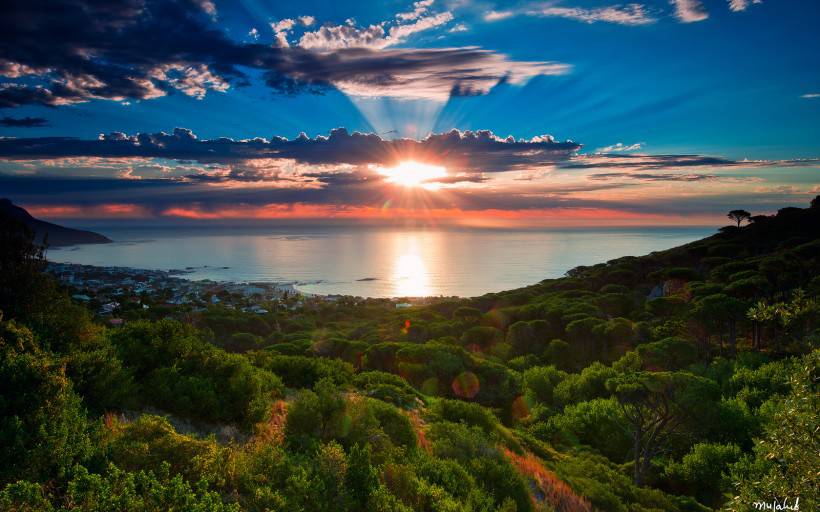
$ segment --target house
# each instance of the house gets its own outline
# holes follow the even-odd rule
[[[267,314],[268,312],[267,310],[258,305],[253,305],[242,309],[242,311],[246,312],[250,312],[258,314]]]
[[[99,310],[99,314],[104,315],[113,313],[116,309],[120,307],[119,303],[115,301],[111,301],[102,305]]]
[[[266,291],[265,289],[258,286],[252,285],[245,285],[241,287],[241,293],[247,297],[254,295],[260,295],[265,293]]]

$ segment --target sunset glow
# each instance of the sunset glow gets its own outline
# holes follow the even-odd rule
[[[820,3],[799,1],[800,9],[780,9],[773,0],[720,2],[652,0],[616,7],[601,0],[555,1],[543,9],[520,2],[471,3],[434,0],[399,2],[277,3],[155,0],[138,9],[106,8],[80,0],[70,18],[55,18],[53,9],[19,10],[11,2],[0,18],[8,23],[0,64],[0,193],[50,219],[140,219],[150,223],[299,221],[496,227],[656,225],[720,225],[727,209],[748,208],[757,214],[804,203],[819,193],[820,139],[817,46],[792,36],[820,13]],[[166,29],[167,7],[189,22],[182,37]],[[735,42],[757,40],[762,33],[779,44],[759,46],[751,53]],[[80,38],[73,27],[89,28]],[[625,56],[614,67],[611,55]]]

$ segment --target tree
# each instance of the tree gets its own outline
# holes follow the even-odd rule
[[[21,318],[33,314],[49,301],[45,298],[51,291],[50,284],[42,273],[46,265],[43,247],[36,244],[34,233],[16,219],[0,216],[0,311],[4,312],[6,318]]]
[[[528,354],[539,354],[543,352],[546,347],[546,341],[545,334],[547,330],[548,323],[543,320],[535,320],[533,321],[520,321],[513,324],[509,327],[506,338],[506,342],[510,345],[513,357]]]
[[[732,355],[736,354],[737,323],[744,319],[748,306],[745,302],[723,294],[715,294],[701,298],[696,304],[692,313],[695,318],[699,320],[705,328],[707,333],[713,329],[717,330],[721,343],[721,350],[723,347],[723,334],[728,331],[728,338],[729,350]]]
[[[90,455],[92,450],[85,413],[80,398],[73,390],[71,383],[66,377],[63,364],[41,349],[30,330],[13,322],[0,322],[0,485],[23,479],[38,481],[67,478],[75,464],[84,462]]]
[[[742,460],[734,466],[732,473],[737,493],[730,506],[731,510],[748,510],[748,504],[757,501],[784,503],[787,498],[792,506],[796,498],[800,499],[799,504],[800,510],[816,510],[820,500],[820,475],[817,471],[817,456],[820,446],[817,434],[817,419],[820,414],[820,395],[817,391],[817,371],[820,352],[816,350],[801,359],[791,379],[789,394],[782,398],[775,398],[761,406],[761,415],[767,419],[762,436],[755,442],[754,456]]]
[[[369,444],[362,446],[356,444],[351,448],[348,458],[348,467],[346,475],[346,486],[348,493],[348,500],[352,510],[366,510],[370,497],[378,487],[378,474],[371,462],[371,449]]]
[[[637,351],[640,356],[644,368],[649,369],[676,370],[682,369],[696,362],[697,358],[697,347],[687,340],[675,337],[669,337],[658,341],[638,346]]]
[[[691,451],[684,456],[680,462],[670,462],[665,469],[666,476],[675,490],[697,497],[699,501],[717,508],[720,504],[722,493],[729,483],[727,476],[727,468],[741,457],[741,450],[734,444],[722,444],[698,443],[693,446]]]
[[[727,215],[727,217],[736,222],[738,228],[743,220],[748,222],[751,218],[751,213],[745,210],[738,209],[736,210],[731,210]]]
[[[614,398],[605,399],[598,398],[593,400],[567,405],[562,412],[550,418],[547,423],[548,429],[567,441],[575,441],[592,447],[614,462],[621,463],[629,456],[631,445],[631,438],[624,429],[625,421],[618,403]]]
[[[667,441],[696,415],[697,409],[708,408],[709,401],[715,401],[718,391],[717,386],[713,381],[684,372],[633,372],[608,380],[607,385],[616,397],[632,437],[632,449],[634,460],[634,481],[636,485],[643,485],[650,468],[652,459],[665,450]]]

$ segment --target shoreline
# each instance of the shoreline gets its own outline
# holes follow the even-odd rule
[[[140,275],[160,275],[170,279],[176,279],[199,284],[228,285],[257,285],[272,286],[282,290],[309,296],[322,295],[299,291],[296,287],[303,284],[312,284],[316,282],[284,281],[258,281],[236,280],[192,279],[184,276],[195,273],[195,269],[210,268],[210,266],[188,267],[181,269],[172,269],[168,270],[112,265],[95,265],[65,262],[56,262],[47,259],[47,270],[53,273],[53,269],[71,269],[112,274],[116,273],[135,276]],[[217,269],[225,269],[229,267],[215,267]]]
[[[307,299],[313,298],[331,301],[335,301],[345,297],[388,301],[392,303],[426,303],[432,300],[463,298],[458,296],[404,296],[370,297],[356,295],[332,293],[315,293],[299,289],[300,285],[316,284],[323,281],[242,281],[202,279],[191,279],[185,276],[194,273],[196,269],[210,267],[208,266],[166,270],[110,265],[105,266],[62,262],[46,261],[46,271],[54,276],[64,285],[74,288],[90,290],[95,293],[101,290],[116,287],[115,291],[127,287],[131,288],[130,292],[137,295],[142,293],[168,289],[176,290],[181,283],[187,283],[189,288],[195,288],[197,297],[219,290],[225,290],[243,295],[249,298],[256,296],[267,296],[271,301],[290,296],[300,296]],[[169,303],[174,304],[187,303],[180,299]],[[112,295],[126,295],[123,291]],[[368,282],[377,278],[366,278]]]

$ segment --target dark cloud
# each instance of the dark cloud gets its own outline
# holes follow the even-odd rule
[[[614,172],[612,173],[603,173],[593,174],[588,177],[592,180],[605,181],[619,178],[636,180],[641,181],[676,181],[683,182],[706,181],[718,179],[719,176],[707,174],[675,174],[677,173],[665,174],[633,173]]]
[[[736,168],[793,167],[808,167],[820,165],[820,159],[752,160],[737,160],[713,156],[695,155],[661,154],[657,155],[612,153],[579,155],[557,164],[560,168],[570,170],[581,170],[610,169],[619,171],[589,176],[593,179],[611,179],[619,177],[641,179],[648,181],[693,181],[709,179],[709,175],[693,174],[660,174],[648,172],[678,169],[700,168],[709,169]],[[642,175],[637,172],[647,173]]]
[[[48,119],[37,117],[25,117],[21,118],[5,117],[0,120],[0,125],[7,127],[29,128],[33,128],[49,126]]]
[[[364,176],[357,173],[338,173],[319,176],[324,186],[318,187],[216,187],[211,179],[188,181],[161,179],[132,180],[41,178],[0,176],[0,187],[8,197],[21,204],[53,204],[58,196],[60,205],[92,207],[105,203],[123,203],[137,205],[157,215],[172,207],[194,207],[207,211],[217,211],[238,206],[261,207],[272,204],[284,205],[303,204],[334,206],[339,208],[380,205],[390,200],[393,207],[416,207],[420,204],[429,209],[452,208],[468,211],[492,209],[507,210],[520,210],[550,208],[625,208],[622,203],[601,199],[576,198],[557,190],[534,188],[500,194],[495,190],[483,189],[462,190],[449,188],[446,193],[415,189],[410,192],[394,187],[386,187],[380,176]],[[626,209],[639,209],[640,205],[626,205]]]
[[[156,98],[176,90],[197,98],[212,90],[225,91],[230,84],[248,84],[247,68],[262,70],[266,84],[279,93],[320,92],[332,86],[359,96],[386,96],[446,99],[452,90],[459,94],[484,94],[500,82],[520,83],[535,75],[567,73],[568,65],[546,62],[515,62],[500,54],[474,47],[431,49],[406,49],[340,48],[327,51],[233,42],[213,21],[213,3],[191,0],[124,0],[105,2],[90,0],[11,0],[0,3],[0,76],[25,81],[0,83],[0,109],[30,104],[57,106],[99,99],[119,100]]]
[[[659,155],[606,153],[602,154],[582,155],[560,165],[565,169],[628,168],[652,170],[657,169],[691,167],[705,167],[712,166],[716,167],[737,166],[751,163],[744,161],[739,161],[718,157],[698,155]]]
[[[452,131],[440,134],[433,134],[422,140],[408,139],[386,140],[375,134],[351,133],[342,128],[332,130],[329,136],[310,138],[303,134],[293,139],[278,137],[267,139],[236,140],[225,138],[206,140],[197,138],[189,129],[177,128],[171,133],[138,134],[131,136],[118,132],[102,135],[96,141],[62,137],[0,139],[0,158],[13,159],[54,159],[70,157],[100,157],[109,158],[136,157],[159,158],[205,162],[240,162],[258,159],[284,159],[306,164],[394,165],[403,160],[416,160],[446,166],[452,173],[465,172],[497,172],[551,165],[569,158],[581,146],[573,142],[558,142],[548,135],[528,140],[501,139],[489,131]]]

